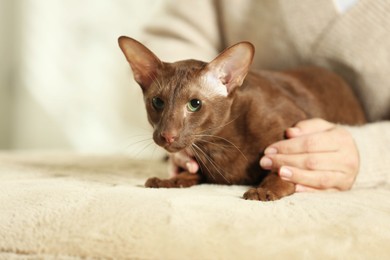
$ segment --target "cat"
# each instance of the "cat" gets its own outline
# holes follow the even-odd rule
[[[140,85],[144,96],[148,119],[154,130],[153,135],[154,142],[171,153],[182,151],[190,151],[195,157],[201,168],[196,175],[184,171],[171,179],[150,178],[145,182],[145,187],[188,187],[201,183],[211,183],[233,185],[249,185],[253,187],[243,194],[244,199],[265,201],[276,200],[294,193],[295,185],[281,179],[276,171],[263,170],[258,164],[265,148],[274,142],[284,139],[284,131],[301,120],[318,117],[331,122],[352,125],[359,125],[365,123],[365,115],[358,101],[349,87],[339,76],[323,68],[317,67],[305,67],[282,71],[249,70],[254,56],[254,46],[248,42],[240,42],[226,49],[209,63],[192,59],[179,61],[172,63],[162,62],[152,51],[136,40],[123,36],[118,39],[119,45],[132,69],[135,81]]]

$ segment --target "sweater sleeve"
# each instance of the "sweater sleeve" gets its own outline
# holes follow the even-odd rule
[[[381,122],[372,123],[357,127],[347,127],[347,128],[353,136],[359,151],[360,159],[360,169],[353,188],[368,188],[390,183],[390,121],[383,121]]]
[[[214,58],[222,48],[221,37],[221,31],[219,27],[219,23],[218,6],[215,1],[201,1],[183,0],[179,1],[173,0],[163,0],[157,7],[151,18],[143,28],[141,32],[140,40],[154,52],[161,60],[169,62],[191,58],[208,61]]]

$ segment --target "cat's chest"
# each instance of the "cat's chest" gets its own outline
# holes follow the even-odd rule
[[[224,135],[214,135],[213,137],[205,138],[196,142],[193,146],[193,152],[200,166],[203,175],[207,182],[211,183],[226,184],[243,184],[242,181],[246,179],[247,171],[250,164],[257,159],[258,154],[256,153],[250,152],[249,147],[235,138]]]
[[[224,137],[219,136],[212,138],[205,138],[197,142],[193,145],[195,153],[200,160],[205,163],[219,163],[217,164],[225,163],[225,161],[229,161],[232,156],[232,154],[236,154],[236,150],[240,150],[237,145],[230,141]]]

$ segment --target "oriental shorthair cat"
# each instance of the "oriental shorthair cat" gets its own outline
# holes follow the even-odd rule
[[[263,170],[259,165],[259,160],[267,146],[284,138],[285,130],[302,120],[317,117],[334,123],[357,125],[365,122],[365,117],[360,104],[347,84],[334,73],[319,67],[306,67],[277,72],[275,71],[249,70],[254,54],[254,46],[248,42],[240,42],[226,49],[209,63],[191,59],[169,63],[161,61],[153,52],[136,40],[123,36],[119,40],[119,45],[131,67],[135,80],[142,89],[149,122],[154,129],[153,138],[156,144],[164,148],[170,153],[185,151],[194,155],[201,168],[196,175],[184,171],[170,179],[149,178],[144,186],[155,188],[187,187],[202,183],[211,183],[231,185],[249,185],[253,186],[243,195],[244,199],[265,201],[276,200],[295,192],[294,184],[282,180],[275,171]]]

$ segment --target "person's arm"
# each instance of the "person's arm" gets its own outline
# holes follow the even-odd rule
[[[388,185],[390,182],[390,121],[384,121],[380,122],[372,123],[359,127],[347,127],[347,129],[352,135],[358,148],[360,156],[360,169],[353,187],[359,188],[372,187],[387,183]]]

